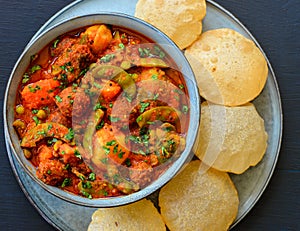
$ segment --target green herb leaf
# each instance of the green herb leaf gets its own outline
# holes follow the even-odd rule
[[[37,65],[34,65],[31,69],[31,73],[33,73],[41,69],[41,66]]]
[[[76,149],[74,153],[74,154],[77,158],[82,159],[82,157],[79,151]]]
[[[69,178],[65,178],[61,186],[62,187],[68,186],[71,185],[71,179]]]
[[[74,130],[71,128],[69,128],[69,130],[67,134],[65,136],[66,139],[70,141],[74,138]]]
[[[97,103],[94,107],[93,110],[96,111],[98,109],[106,109],[106,107],[102,106],[101,103]]]
[[[99,129],[103,128],[105,123],[104,124],[104,120],[101,120],[100,124],[96,126],[96,130],[101,130]]]
[[[187,105],[183,105],[182,108],[182,112],[185,114],[187,114],[189,110],[189,109]]]
[[[105,146],[102,147],[107,155],[110,153],[110,148],[109,148]]]
[[[28,73],[25,73],[23,76],[22,82],[23,84],[27,83],[30,79],[30,77]]]
[[[137,123],[141,121],[142,119],[143,121],[143,116],[141,115],[137,117],[136,121]]]
[[[57,44],[58,44],[60,40],[58,39],[56,39],[53,43],[53,48],[57,48]]]
[[[89,199],[92,199],[92,195],[88,193],[87,192],[82,190],[81,193],[86,197]]]
[[[153,100],[157,100],[159,96],[159,93],[156,93],[153,98]]]
[[[154,80],[157,80],[158,79],[158,75],[156,74],[155,74],[150,77]]]
[[[130,159],[127,158],[125,161],[126,166],[129,167],[131,166],[131,162]]]
[[[116,140],[112,140],[106,143],[107,146],[112,146],[116,144]]]
[[[118,155],[119,158],[122,159],[124,154],[126,153],[124,152],[120,152]]]
[[[94,181],[96,178],[96,174],[92,172],[91,174],[90,172],[88,179],[92,181]]]
[[[51,139],[53,140],[49,140],[46,142],[50,145],[57,142],[59,140],[55,138]]]
[[[139,103],[141,104],[140,112],[143,113],[145,110],[150,104],[149,102],[143,103],[144,102]]]
[[[79,74],[79,76],[85,75],[88,70],[88,68],[86,68],[82,70],[81,71]]]
[[[181,90],[184,89],[184,85],[183,84],[179,84],[178,86]]]
[[[100,57],[100,61],[104,62],[105,63],[106,63],[112,60],[115,56],[115,54],[108,54],[106,55],[101,58]]]
[[[37,126],[40,122],[37,116],[34,116],[32,117],[34,121],[36,124]]]
[[[55,98],[56,101],[60,103],[62,102],[62,98],[58,95],[56,95]]]

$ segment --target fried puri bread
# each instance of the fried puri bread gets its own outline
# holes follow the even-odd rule
[[[164,220],[168,227],[172,231],[193,231],[195,230],[208,231],[217,230],[215,231],[227,230],[234,220],[237,214],[239,201],[237,192],[228,174],[211,168],[206,171],[200,171],[201,161],[196,160],[189,163],[183,171],[181,172],[166,185],[161,190],[159,194],[159,205],[161,209],[161,213]]]
[[[165,231],[166,228],[161,216],[151,201],[145,199],[128,205],[123,206],[108,208],[100,208],[93,213],[92,217],[92,221],[88,227],[88,231],[121,231],[130,231],[134,230],[143,231]]]
[[[201,106],[201,115],[200,130],[198,134],[196,145],[194,147],[194,151],[197,157],[201,159],[204,163],[218,170],[223,171],[240,174],[247,170],[250,166],[254,166],[260,162],[263,157],[267,147],[268,136],[265,130],[264,121],[257,112],[254,104],[250,103],[242,106],[228,107],[205,102],[203,102]]]
[[[260,94],[266,82],[268,71],[267,63],[265,57],[255,43],[234,30],[227,28],[210,30],[203,33],[198,40],[193,43],[190,47],[186,49],[185,53],[195,73],[198,83],[201,96],[207,100],[214,103],[229,106],[236,106],[244,104],[251,101]]]
[[[136,6],[135,16],[146,21],[151,24],[155,26],[166,34],[178,45],[180,49],[184,49],[190,45],[198,38],[202,31],[202,20],[206,13],[206,4],[205,0],[139,0]]]

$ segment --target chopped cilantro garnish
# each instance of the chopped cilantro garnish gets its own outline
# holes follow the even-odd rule
[[[82,70],[81,71],[79,75],[80,76],[85,75],[88,70],[88,68],[86,68]]]
[[[157,100],[159,96],[159,93],[156,93],[153,98],[153,100]]]
[[[149,102],[143,103],[144,102],[139,103],[141,104],[140,112],[143,113],[145,110],[150,104]]]
[[[25,73],[23,76],[22,82],[23,84],[27,83],[30,79],[30,77],[28,73]]]
[[[76,149],[74,153],[74,154],[77,158],[82,159],[82,157],[78,150]]]
[[[56,95],[55,98],[57,102],[61,103],[62,102],[62,98],[60,96]]]
[[[137,123],[143,120],[143,116],[141,115],[137,117],[136,121]]]
[[[71,164],[67,163],[64,168],[65,170],[69,170],[70,169],[70,165]]]
[[[41,89],[41,87],[37,85],[36,87],[35,85],[34,89],[32,86],[28,86],[30,92],[35,93],[36,91]]]
[[[109,148],[105,146],[102,147],[107,155],[108,154],[110,153],[110,148]]]
[[[184,105],[182,107],[182,112],[185,114],[187,114],[189,109],[188,106]]]
[[[33,73],[41,69],[41,66],[37,65],[34,65],[31,69],[31,73]]]
[[[61,186],[62,187],[68,186],[71,185],[71,179],[69,178],[65,178]]]
[[[107,109],[105,107],[100,104],[102,103],[98,103],[94,106],[93,110],[97,111],[95,110],[99,109]]]
[[[103,128],[104,124],[104,120],[101,120],[100,124],[96,126],[96,130],[101,130],[99,129]]]
[[[131,166],[131,162],[130,159],[127,158],[125,161],[126,166],[129,167]]]
[[[38,118],[37,117],[37,116],[34,116],[32,117],[34,121],[36,124],[37,126],[40,122]]]
[[[82,182],[82,187],[84,188],[91,189],[92,187],[91,182],[87,181],[86,182]]]
[[[101,58],[100,57],[100,61],[102,61],[102,62],[106,63],[112,60],[115,56],[114,54],[108,54],[106,55]]]
[[[38,131],[37,134],[39,135],[46,136],[46,134],[47,134],[45,130],[40,130],[42,131]]]
[[[53,125],[51,124],[49,124],[47,130],[48,128],[48,131],[52,129]]]
[[[53,48],[57,48],[57,44],[58,44],[60,40],[58,39],[56,39],[53,43]]]
[[[96,174],[92,172],[91,174],[90,172],[88,179],[92,181],[94,181],[96,178]]]
[[[150,77],[154,80],[158,79],[158,75],[156,74],[154,74]]]
[[[92,195],[88,193],[87,192],[82,190],[81,193],[86,197],[89,199],[92,199]]]
[[[118,145],[116,145],[115,147],[114,145],[113,152],[115,155],[118,151]]]
[[[116,140],[112,140],[106,143],[107,146],[112,146],[116,144]]]
[[[50,145],[57,142],[58,140],[55,138],[51,139],[53,140],[49,140],[46,142]]]
[[[124,152],[120,152],[118,155],[119,158],[122,159],[124,154],[126,153]]]
[[[74,138],[74,130],[71,128],[69,128],[69,132],[65,135],[65,138],[70,141]]]

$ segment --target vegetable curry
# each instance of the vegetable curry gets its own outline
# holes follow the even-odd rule
[[[189,120],[189,102],[185,83],[181,73],[174,66],[172,60],[159,46],[143,36],[128,29],[105,25],[92,25],[62,35],[45,47],[37,54],[32,55],[30,64],[25,73],[19,86],[15,108],[15,119],[13,125],[19,136],[24,155],[36,168],[37,177],[45,183],[88,198],[98,198],[127,195],[145,187],[155,180],[178,158],[185,147],[185,138]]]

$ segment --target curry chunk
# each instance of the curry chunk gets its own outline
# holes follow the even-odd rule
[[[92,41],[92,46],[93,51],[97,53],[102,51],[106,49],[110,43],[113,37],[111,31],[104,25],[95,25],[88,28],[87,29],[82,35],[82,37],[87,36],[88,38],[88,40]]]
[[[96,132],[93,138],[93,155],[92,160],[95,164],[99,166],[103,166],[103,162],[104,164],[108,158],[119,164],[123,163],[129,155],[130,154],[130,150],[122,145],[125,141],[125,136],[121,133],[119,132],[115,134],[113,130],[111,125],[105,123],[104,127]]]
[[[52,160],[47,160],[40,162],[36,173],[38,178],[44,182],[45,183],[50,185],[57,186],[61,184],[66,177],[68,177],[68,172],[65,168],[65,165],[58,160],[54,159]]]
[[[72,117],[72,115],[76,116],[78,117],[84,113],[86,108],[89,106],[90,102],[90,98],[85,93],[83,89],[79,88],[68,87],[58,94],[55,98],[55,102],[61,113],[63,115],[67,117]]]
[[[39,107],[51,104],[54,102],[54,98],[55,92],[57,92],[58,88],[60,85],[59,81],[58,81],[51,79],[44,79],[46,80],[41,80],[34,83],[29,84],[24,87],[21,93],[22,100],[23,102],[23,106],[24,106],[30,109],[39,108]]]
[[[48,117],[46,121],[47,122],[52,122],[57,123],[63,125],[67,127],[71,127],[72,124],[70,120],[69,122],[69,119],[60,112],[60,110],[56,110],[52,112],[51,113]]]
[[[90,46],[87,44],[81,44],[75,43],[75,44],[66,49],[61,53],[59,54],[57,59],[53,65],[52,68],[52,74],[57,77],[56,78],[62,82],[62,84],[68,84],[74,82],[81,74],[85,69],[89,67],[89,65],[95,61],[95,57],[92,52]]]

